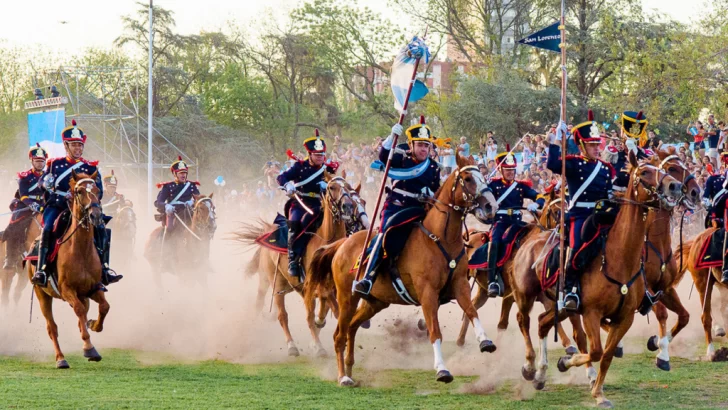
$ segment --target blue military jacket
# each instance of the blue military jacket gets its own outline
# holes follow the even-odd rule
[[[521,220],[521,211],[513,208],[519,208],[523,207],[524,199],[529,199],[539,204],[539,207],[544,207],[545,199],[539,196],[538,192],[532,188],[530,182],[518,181],[513,181],[509,184],[504,178],[490,180],[489,186],[494,196],[499,203],[499,209],[495,219],[497,221],[510,222],[517,222]],[[509,193],[508,191],[514,183],[516,186]],[[508,192],[508,196],[502,197],[506,192]]]
[[[703,193],[703,198],[708,199],[712,201],[712,205],[710,209],[710,216],[713,218],[724,218],[724,214],[726,206],[726,199],[728,199],[728,186],[724,191],[725,175],[712,175],[707,179]]]
[[[71,159],[67,157],[48,159],[45,172],[41,178],[41,181],[47,181],[48,187],[46,191],[46,207],[55,207],[63,209],[68,208],[68,203],[66,197],[70,190],[70,183],[73,173],[91,175],[97,172],[95,180],[96,185],[99,190],[98,198],[100,202],[103,197],[103,190],[102,177],[97,167],[99,161],[89,161],[82,158],[78,160]]]
[[[186,205],[184,204],[192,199],[194,195],[200,195],[197,186],[201,185],[196,181],[186,181],[185,183],[174,181],[167,182],[158,184],[157,187],[161,189],[154,203],[155,206],[160,213],[164,213],[166,204],[171,204],[178,210]]]
[[[430,196],[437,192],[440,187],[440,171],[439,164],[430,158],[430,163],[426,170],[419,176],[415,178],[404,180],[395,180],[391,190],[389,190],[386,201],[407,207],[416,206],[423,206],[419,200],[412,195],[422,195]],[[421,164],[409,152],[405,151],[406,144],[400,144],[391,161],[390,169],[409,169]],[[381,162],[386,164],[391,150],[381,147],[379,153],[379,158]],[[399,193],[396,191],[403,191],[412,194],[410,195]]]
[[[308,201],[320,203],[320,194],[322,190],[320,182],[324,182],[324,176],[325,172],[332,174],[336,172],[338,164],[334,162],[318,166],[313,165],[309,160],[298,160],[290,168],[282,173],[277,177],[277,181],[280,186],[284,186],[287,182],[293,182],[296,184],[309,180],[304,184],[296,187],[297,191],[302,194],[301,197]]]
[[[34,203],[42,205],[43,201],[43,191],[40,183],[40,179],[43,174],[43,172],[36,173],[33,169],[27,171],[18,173],[18,182],[19,186],[18,191],[18,199],[26,205],[30,205]]]
[[[610,197],[612,190],[612,181],[616,174],[615,169],[610,164],[598,159],[589,159],[582,156],[566,156],[566,177],[569,195],[573,198],[590,176],[596,167],[600,167],[596,176],[576,200],[576,204],[569,209],[568,216],[573,217],[585,217],[593,213],[594,207],[582,207],[581,204],[590,204]],[[547,163],[547,168],[557,174],[561,174],[561,162],[560,147],[552,143],[549,147]]]

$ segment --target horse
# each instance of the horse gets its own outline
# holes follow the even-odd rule
[[[438,309],[441,302],[455,298],[473,324],[481,352],[493,352],[497,347],[488,339],[471,302],[467,274],[467,262],[462,234],[462,224],[468,212],[487,212],[491,218],[497,210],[497,204],[482,174],[467,159],[457,156],[458,169],[446,179],[436,194],[422,221],[413,228],[402,251],[394,265],[401,277],[397,281],[405,290],[411,300],[421,304],[435,357],[436,379],[441,382],[450,383],[453,379],[444,362],[441,348],[442,338],[438,318]],[[355,338],[358,327],[391,304],[409,304],[387,279],[391,278],[392,272],[383,272],[373,286],[370,294],[360,302],[360,296],[352,292],[357,262],[365,245],[365,232],[358,232],[353,235],[317,250],[313,257],[310,273],[306,286],[312,289],[335,289],[339,308],[338,324],[334,334],[338,371],[337,382],[342,386],[353,386],[352,370],[354,364]],[[347,351],[346,360],[343,353],[346,347]]]
[[[193,277],[196,282],[206,285],[206,276],[200,275],[199,271],[209,272],[211,268],[209,260],[210,244],[217,227],[215,206],[212,201],[213,193],[208,196],[200,195],[193,195],[194,205],[182,211],[190,213],[191,224],[187,226],[181,218],[177,219],[176,235],[169,235],[166,227],[157,227],[151,234],[145,246],[144,256],[152,266],[159,268],[154,270],[156,282],[161,287],[161,275],[163,270],[169,271],[184,277]],[[171,266],[163,266],[163,262],[173,262]],[[169,253],[173,254],[165,258],[164,254]]]
[[[14,276],[17,276],[18,278],[14,291],[13,298],[15,306],[18,306],[22,293],[28,284],[20,275],[21,271],[18,266],[14,266],[10,269],[0,269],[0,279],[2,286],[0,294],[0,302],[3,307],[9,306],[11,288]],[[29,250],[32,246],[36,238],[40,235],[42,228],[42,213],[34,213],[31,217],[32,221],[28,226],[25,232],[25,237],[24,244],[22,249]],[[0,260],[4,259],[6,250],[4,246],[0,246]]]
[[[52,303],[55,297],[70,304],[78,318],[78,325],[83,343],[83,355],[90,361],[99,362],[102,358],[91,342],[88,330],[102,332],[105,318],[109,311],[110,306],[105,297],[104,289],[101,285],[102,265],[94,244],[93,228],[103,223],[101,207],[98,196],[100,192],[95,182],[98,176],[97,171],[90,175],[72,172],[70,187],[71,198],[69,227],[56,243],[55,276],[49,272],[47,284],[43,287],[35,285],[34,290],[47,323],[47,330],[55,348],[56,368],[65,369],[70,367],[61,350],[58,340],[58,328],[53,318]],[[90,299],[98,303],[99,315],[96,320],[87,320]],[[28,278],[32,278],[36,269],[32,263],[26,263]]]
[[[634,153],[629,153],[630,172],[629,184],[623,198],[612,200],[621,204],[608,236],[602,246],[599,257],[595,258],[584,270],[581,279],[581,314],[584,330],[590,344],[588,354],[582,347],[584,337],[575,330],[580,353],[570,356],[560,357],[558,367],[562,373],[575,366],[586,365],[588,373],[591,362],[600,362],[600,368],[593,382],[592,393],[599,407],[613,407],[604,395],[603,386],[605,378],[618,344],[629,329],[634,319],[635,310],[643,303],[648,285],[643,266],[643,244],[639,244],[647,234],[649,212],[663,208],[671,209],[677,205],[682,188],[682,184],[652,163],[639,164]],[[535,375],[537,383],[543,386],[548,365],[546,338],[557,314],[553,309],[539,315],[539,367]],[[533,260],[516,263],[516,272],[520,273],[518,283],[522,282],[524,274],[534,277],[536,272],[531,268]],[[602,347],[600,329],[608,319],[606,348]],[[572,313],[562,310],[558,314],[559,321]],[[528,335],[528,329],[522,327],[524,337]],[[530,337],[526,337],[527,346],[531,348]],[[534,253],[525,251],[518,254],[528,255]]]
[[[557,227],[559,222],[560,202],[559,191],[552,186],[546,193],[545,201],[546,205],[540,214],[534,216],[539,220],[538,224],[531,224],[527,226],[528,231],[519,242],[523,243],[542,229],[553,229]],[[496,339],[496,344],[508,326],[510,311],[515,300],[511,292],[509,274],[503,274],[504,289],[499,320],[497,325],[498,333]],[[487,271],[471,269],[469,274],[478,286],[472,302],[477,311],[488,301],[487,288],[488,284],[487,277]],[[469,258],[481,244],[485,242],[481,237],[487,233],[472,232],[466,240],[466,246]],[[560,339],[567,355],[574,354],[577,350],[561,325],[558,329]],[[469,321],[463,316],[460,332],[456,341],[457,346],[463,346],[469,325]],[[503,266],[504,271],[513,269],[513,261],[519,248],[512,252],[510,259]],[[539,301],[549,310],[554,302],[540,294]]]
[[[276,229],[275,226],[263,223],[258,226],[244,225],[241,232],[234,233],[234,239],[249,245],[259,246],[252,261],[248,266],[248,271],[257,271],[263,273],[261,277],[256,305],[261,309],[268,285],[273,282],[273,299],[278,311],[278,319],[284,333],[289,356],[299,356],[300,353],[291,335],[288,324],[288,315],[285,305],[285,296],[294,291],[305,297],[305,291],[302,280],[287,273],[288,259],[287,255],[259,245],[255,240],[265,233]],[[312,235],[306,247],[303,258],[304,270],[307,274],[311,272],[311,263],[315,250],[325,245],[345,237],[347,230],[347,221],[359,214],[366,222],[366,214],[362,216],[363,206],[358,201],[360,186],[352,190],[344,178],[325,173],[326,189],[322,199],[322,221],[320,226]],[[311,298],[304,298],[304,304],[307,314],[307,321],[312,337],[312,343],[316,356],[322,357],[326,354],[319,337],[320,330],[326,325],[326,316],[331,308],[336,315],[337,308],[330,294],[326,292],[315,293],[319,300],[318,313],[315,313],[316,302],[313,291]],[[268,280],[263,280],[264,275]]]
[[[118,255],[115,259],[115,265],[120,266],[128,266],[133,258],[131,257],[134,253],[137,229],[136,222],[136,216],[131,201],[126,200],[123,206],[119,208],[111,221],[109,225],[114,230],[114,235],[112,243],[113,251],[112,255]]]
[[[682,304],[675,288],[684,277],[684,268],[678,268],[679,253],[673,252],[671,245],[671,226],[673,209],[658,209],[649,214],[647,222],[648,229],[644,249],[644,267],[648,283],[651,288],[662,292],[659,302],[651,306],[659,323],[659,337],[656,335],[649,338],[647,345],[649,350],[654,351],[659,350],[656,359],[656,365],[660,370],[670,371],[669,352],[669,344],[676,335],[689,323],[689,313]],[[657,153],[660,161],[659,167],[682,184],[682,194],[679,201],[686,209],[694,209],[699,200],[700,188],[695,178],[675,153],[675,148],[671,147],[666,151],[661,149]],[[667,308],[678,315],[678,320],[671,330],[667,332]]]

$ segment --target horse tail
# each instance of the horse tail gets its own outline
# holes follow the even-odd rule
[[[256,239],[262,235],[276,228],[271,224],[259,218],[254,221],[254,223],[241,223],[240,230],[231,232],[227,239],[230,240],[242,243],[245,247],[257,246]]]
[[[309,295],[313,294],[312,290],[315,290],[321,287],[329,289],[333,287],[332,262],[335,255],[338,250],[347,238],[343,238],[335,242],[324,246],[315,250],[309,265],[309,270],[306,282],[305,294]]]
[[[676,258],[676,262],[678,269],[677,274],[673,282],[673,286],[677,286],[679,284],[688,268],[689,259],[692,247],[695,239],[691,239],[678,244],[678,245],[673,252]]]
[[[250,277],[254,275],[258,272],[260,264],[261,251],[262,247],[258,247],[255,252],[250,261],[246,264],[244,268],[244,272],[247,277]]]

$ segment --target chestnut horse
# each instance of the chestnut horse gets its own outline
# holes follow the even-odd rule
[[[669,354],[669,343],[689,322],[689,313],[682,303],[675,288],[683,278],[687,259],[683,259],[683,269],[679,271],[680,252],[672,252],[671,239],[671,225],[673,210],[659,209],[649,214],[647,222],[648,230],[644,249],[645,253],[644,266],[648,284],[654,291],[663,291],[660,301],[652,307],[659,324],[659,336],[652,336],[648,342],[648,349],[652,351],[659,350],[656,359],[656,366],[663,370],[670,371]],[[675,153],[675,147],[669,147],[668,151],[662,150],[657,152],[660,161],[659,167],[682,184],[682,194],[679,202],[688,209],[694,209],[699,200],[700,188],[696,180],[687,168]],[[668,308],[679,316],[677,322],[669,332],[666,325]]]
[[[69,228],[59,240],[55,265],[57,282],[49,272],[46,287],[34,286],[34,290],[39,302],[42,313],[47,322],[47,331],[54,345],[57,368],[70,368],[61,350],[58,340],[58,328],[53,318],[52,303],[55,297],[70,304],[78,318],[78,325],[83,342],[83,355],[90,361],[100,361],[102,358],[91,342],[88,330],[99,332],[103,330],[104,320],[110,308],[101,286],[101,263],[94,244],[93,228],[103,223],[101,207],[98,196],[100,192],[96,185],[97,172],[91,175],[73,173],[70,182],[71,202],[70,206],[71,219]],[[99,304],[99,315],[97,320],[87,320],[90,298]],[[35,265],[26,262],[28,277],[32,278],[35,271]]]
[[[337,309],[330,294],[326,292],[317,293],[312,292],[312,298],[306,298],[303,284],[300,279],[289,275],[287,270],[288,262],[287,254],[282,254],[268,248],[260,247],[257,251],[257,271],[268,277],[266,282],[261,281],[259,288],[267,289],[268,284],[273,283],[273,299],[278,311],[278,319],[284,333],[290,356],[298,356],[300,353],[292,337],[288,324],[288,315],[285,305],[285,296],[295,290],[304,297],[308,326],[312,336],[315,355],[321,357],[327,355],[319,337],[320,330],[325,326],[326,318],[330,308]],[[310,276],[312,259],[316,249],[340,239],[346,237],[346,221],[354,217],[356,212],[362,209],[354,199],[358,197],[360,186],[352,190],[343,177],[335,177],[325,172],[327,187],[322,199],[322,207],[323,217],[321,225],[313,234],[306,247],[303,259],[305,273]],[[234,233],[235,239],[249,245],[260,246],[255,241],[259,236],[276,228],[272,225],[265,224],[261,227],[245,226],[241,232]],[[262,305],[264,295],[259,292],[258,305]],[[318,296],[319,303],[318,314],[315,314],[316,302],[315,296]],[[249,270],[255,269],[250,265]]]
[[[538,216],[539,224],[530,224],[527,232],[519,242],[524,243],[536,234],[542,231],[537,228],[546,229],[555,229],[559,222],[560,203],[559,191],[552,188],[546,195],[545,207]],[[505,272],[513,269],[513,261],[519,248],[513,251],[510,258],[503,266],[504,297],[502,298],[500,318],[497,326],[498,332],[496,339],[496,345],[508,326],[510,311],[515,300],[511,292],[509,277],[512,276]],[[475,281],[478,286],[472,302],[477,311],[488,301],[487,288],[488,284],[487,271],[470,269],[469,274]],[[485,233],[473,232],[466,241],[469,259],[482,242],[482,235],[488,235]],[[567,354],[573,354],[577,351],[562,326],[558,326],[558,331],[561,342]],[[470,322],[464,317],[463,318],[460,332],[456,342],[457,346],[463,346]],[[540,294],[539,299],[546,309],[550,309],[554,301]]]
[[[2,282],[2,287],[0,295],[0,302],[3,307],[7,307],[9,305],[11,285],[15,276],[18,278],[14,291],[13,299],[16,307],[18,306],[22,293],[28,284],[20,274],[21,271],[20,266],[14,266],[10,269],[0,269],[0,282]],[[23,252],[28,251],[32,246],[36,238],[40,235],[42,228],[42,213],[35,213],[30,217],[33,219],[26,230],[25,239],[23,247]],[[5,256],[5,247],[0,245],[0,260],[3,260]],[[30,210],[25,212],[31,212]]]
[[[629,153],[629,161],[631,166],[629,183],[624,198],[615,199],[621,206],[601,253],[584,269],[581,279],[581,313],[585,331],[590,344],[588,354],[581,347],[580,335],[576,335],[580,353],[560,358],[558,365],[559,371],[566,371],[573,366],[589,365],[593,362],[601,362],[592,390],[592,395],[600,407],[611,407],[611,402],[604,396],[603,387],[605,378],[618,344],[631,326],[635,312],[645,296],[648,284],[642,264],[643,241],[647,233],[649,212],[664,208],[673,209],[682,193],[682,184],[659,168],[650,163],[639,164],[634,154]],[[540,362],[536,377],[537,383],[545,383],[545,374],[548,366],[546,337],[554,322],[554,309],[539,315]],[[606,347],[602,346],[600,328],[608,320],[609,325]],[[570,313],[562,309],[559,313],[560,321]],[[515,271],[524,271],[518,263]],[[526,269],[533,263],[526,263]],[[533,276],[535,272],[525,272]]]
[[[496,202],[482,174],[464,158],[457,156],[458,169],[449,176],[435,195],[433,206],[427,211],[422,223],[413,228],[403,249],[395,264],[401,276],[400,281],[412,299],[421,305],[435,356],[435,366],[438,381],[448,383],[454,379],[445,366],[441,348],[442,338],[438,318],[438,310],[441,303],[454,297],[473,323],[481,351],[494,352],[496,347],[487,337],[470,300],[462,225],[466,215],[473,210],[481,213],[488,212],[491,218],[497,209]],[[338,369],[338,383],[342,386],[351,386],[355,384],[352,378],[356,333],[362,323],[370,319],[377,313],[391,304],[407,304],[393,286],[388,272],[382,272],[366,299],[362,300],[359,309],[360,295],[352,293],[352,286],[355,279],[355,265],[365,244],[366,233],[362,231],[317,250],[313,257],[307,288],[312,289],[320,288],[331,289],[335,286],[340,311],[334,337]],[[346,347],[347,351],[346,360],[343,353]]]
[[[161,275],[164,270],[169,271],[179,275],[184,278],[192,278],[194,282],[206,285],[206,275],[200,274],[200,271],[206,273],[211,271],[209,257],[211,241],[217,228],[215,207],[212,201],[213,193],[208,196],[200,195],[193,196],[194,202],[193,206],[182,211],[191,213],[191,221],[189,226],[185,226],[181,219],[176,220],[175,235],[165,232],[163,227],[157,227],[151,234],[145,246],[144,256],[154,269],[156,284],[161,287]],[[171,264],[165,266],[166,261]]]

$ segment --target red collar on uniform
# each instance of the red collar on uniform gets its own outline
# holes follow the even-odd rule
[[[506,179],[502,177],[501,179],[503,183],[505,186],[509,186],[513,183],[516,182],[514,178],[514,180],[510,182],[506,180]]]
[[[77,160],[74,159],[68,156],[66,156],[66,160],[72,165],[82,161],[84,160],[82,158]]]

